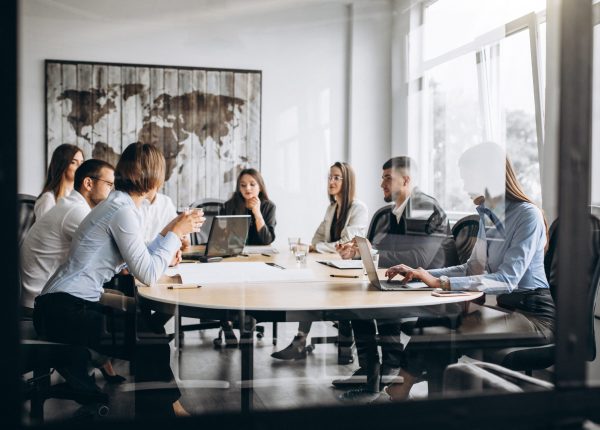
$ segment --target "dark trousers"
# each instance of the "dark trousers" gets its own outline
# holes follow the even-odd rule
[[[380,344],[382,351],[381,364],[385,366],[394,367],[400,367],[403,362],[403,346],[401,342],[401,326],[397,321],[387,320],[352,320],[352,326],[354,334],[359,364],[361,368],[368,369],[373,367],[375,363],[379,363],[379,357],[377,339],[377,331],[379,331]]]
[[[132,356],[123,356],[123,350],[115,350],[105,335],[105,316],[108,309],[102,304],[81,299],[66,293],[54,293],[40,296],[36,299],[34,310],[34,326],[39,336],[45,340],[88,347],[100,353],[111,356],[135,361],[136,377],[136,382],[165,382],[167,386],[156,390],[141,390],[136,399],[136,409],[146,414],[172,414],[172,403],[180,397],[180,393],[174,381],[174,377],[170,367],[170,350],[167,343],[155,343],[136,346]]]
[[[506,315],[506,318],[513,318],[528,323],[527,331],[537,333],[544,338],[545,343],[552,343],[554,339],[555,305],[549,289],[534,289],[530,290],[519,290],[497,296],[497,305],[514,313]],[[418,348],[413,348],[409,341],[405,353],[405,362],[402,366],[408,373],[418,377],[425,373],[430,374],[435,372],[440,378],[446,365],[456,362],[465,351],[449,348],[445,350],[430,350]],[[462,320],[462,324],[469,324],[468,320],[474,318],[477,322],[478,315],[467,315]],[[494,355],[495,349],[484,351],[484,356]]]

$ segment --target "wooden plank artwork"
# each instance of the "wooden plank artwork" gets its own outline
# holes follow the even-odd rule
[[[81,148],[86,158],[99,158],[116,165],[122,150],[134,141],[155,144],[163,153],[166,160],[166,177],[162,191],[171,198],[177,207],[183,207],[205,198],[229,198],[235,187],[235,181],[240,170],[247,167],[260,168],[260,114],[262,75],[260,71],[228,70],[166,66],[115,64],[46,60],[46,128],[47,164],[56,147],[63,143],[75,144]]]

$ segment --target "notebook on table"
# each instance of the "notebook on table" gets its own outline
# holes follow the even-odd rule
[[[324,260],[322,261],[318,261],[319,263],[338,269],[362,269],[362,264],[361,260]]]
[[[358,246],[361,257],[361,260],[364,266],[371,285],[382,291],[432,291],[437,289],[429,287],[424,283],[419,281],[406,283],[401,280],[380,280],[376,269],[372,259],[367,238],[356,236],[355,238]]]
[[[225,257],[237,256],[243,252],[248,233],[250,219],[250,215],[219,215],[214,217],[209,234],[207,244],[199,247],[195,251],[184,252],[182,256],[183,260],[198,260],[202,262],[207,262],[218,261]]]

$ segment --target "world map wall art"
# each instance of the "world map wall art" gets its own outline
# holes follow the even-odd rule
[[[166,176],[163,191],[181,208],[204,198],[229,198],[234,189],[238,172],[245,167],[260,168],[261,106],[261,86],[262,76],[261,71],[104,63],[46,60],[46,139],[48,164],[55,148],[63,143],[74,144],[81,148],[86,158],[99,158],[116,165],[122,150],[128,145],[136,141],[153,144],[163,151],[166,161]]]

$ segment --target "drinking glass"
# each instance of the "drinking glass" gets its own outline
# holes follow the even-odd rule
[[[307,256],[309,249],[309,245],[307,244],[298,243],[294,245],[294,253],[297,264],[304,265],[306,264]]]
[[[301,242],[299,237],[288,237],[288,243],[290,252],[294,252],[294,247]]]

